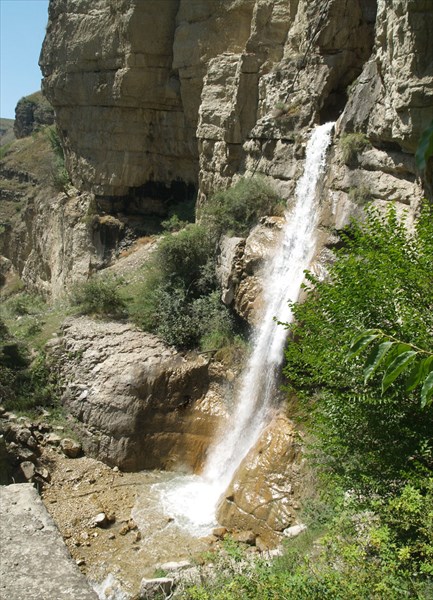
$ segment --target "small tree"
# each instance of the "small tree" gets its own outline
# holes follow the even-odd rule
[[[285,370],[290,389],[296,393],[312,413],[312,426],[318,438],[318,454],[334,472],[339,474],[353,487],[378,489],[398,485],[411,473],[423,468],[433,469],[433,406],[421,407],[418,390],[401,377],[394,364],[383,386],[383,375],[372,357],[368,365],[360,354],[348,360],[348,355],[355,336],[372,329],[380,330],[383,343],[397,342],[408,345],[397,350],[412,352],[415,348],[431,351],[433,344],[433,208],[425,204],[413,234],[409,233],[391,205],[385,215],[373,208],[367,209],[365,223],[355,223],[342,235],[343,247],[336,252],[336,262],[330,266],[327,280],[320,281],[311,274],[307,275],[306,302],[292,306],[296,322],[288,326],[292,337],[286,351],[287,365]],[[364,384],[364,369],[377,367],[368,373],[368,381]]]

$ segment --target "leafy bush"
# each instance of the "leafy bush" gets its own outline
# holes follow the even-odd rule
[[[155,263],[163,279],[172,284],[176,282],[184,286],[190,293],[206,291],[209,286],[206,275],[208,263],[212,260],[215,244],[204,227],[196,224],[191,224],[175,235],[165,235],[159,244],[155,254]]]
[[[41,311],[44,306],[44,300],[36,294],[24,293],[19,293],[11,296],[4,304],[3,309],[13,316],[21,316],[35,314]]]
[[[277,193],[264,178],[256,177],[252,178],[242,178],[233,186],[226,190],[222,190],[214,194],[201,209],[200,218],[217,237],[223,233],[245,236],[252,227],[256,224],[263,215],[281,215],[283,211],[283,206]]]
[[[235,320],[219,298],[215,270],[215,262],[217,243],[221,233],[232,233],[245,235],[262,215],[276,213],[278,204],[278,196],[262,178],[241,179],[237,184],[228,190],[215,194],[201,212],[201,224],[188,224],[178,232],[164,235],[158,245],[152,258],[146,266],[142,285],[131,310],[135,322],[144,329],[161,336],[166,342],[181,348],[201,347],[205,351],[218,350],[231,347],[236,337]],[[168,228],[176,230],[181,223],[177,216],[167,223]]]
[[[0,320],[0,399],[3,405],[7,410],[24,411],[33,411],[37,408],[51,405],[56,400],[55,383],[48,367],[43,353],[38,353],[32,360],[29,351],[25,345],[14,338],[9,332],[4,322]]]
[[[162,238],[145,270],[143,283],[136,297],[131,313],[136,323],[144,329],[160,336],[168,343],[183,348],[201,347],[206,350],[215,350],[231,342],[235,331],[234,323],[229,311],[221,302],[217,288],[214,262],[215,242],[203,225],[191,224],[176,234],[167,234]]]
[[[357,155],[367,148],[371,146],[371,144],[369,140],[365,134],[358,132],[355,133],[343,134],[340,139],[340,147],[342,152],[343,160],[346,164],[350,164],[354,162],[357,157]]]
[[[420,170],[425,170],[427,166],[428,161],[433,155],[433,120],[427,128],[426,128],[421,137],[416,153],[416,161],[417,165]]]
[[[330,266],[328,279],[321,281],[309,273],[306,301],[293,307],[295,322],[289,326],[292,339],[286,350],[287,365],[285,371],[292,392],[298,395],[311,416],[311,427],[317,438],[316,457],[350,486],[363,492],[370,490],[389,492],[398,488],[410,477],[416,478],[433,468],[433,406],[421,409],[418,391],[407,392],[405,379],[398,378],[382,393],[380,376],[376,372],[368,385],[364,384],[363,358],[347,359],[348,352],[355,334],[377,327],[385,334],[421,348],[431,348],[433,344],[433,221],[432,208],[425,205],[419,218],[414,233],[410,235],[391,206],[383,217],[373,208],[368,209],[365,224],[356,223],[341,237],[345,245],[337,251],[335,263]]]
[[[81,314],[99,316],[120,318],[126,315],[126,304],[119,291],[119,281],[113,277],[94,277],[85,282],[75,285],[71,292],[70,297],[71,304],[77,307]]]
[[[357,187],[351,187],[349,190],[349,199],[356,204],[360,206],[363,206],[367,204],[372,201],[372,195],[370,189],[367,187],[362,185]]]
[[[46,128],[46,134],[50,143],[51,148],[54,154],[54,157],[51,170],[52,184],[57,191],[65,191],[70,184],[70,179],[65,164],[64,152],[56,126],[53,125]]]

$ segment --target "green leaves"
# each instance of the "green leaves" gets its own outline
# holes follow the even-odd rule
[[[375,340],[381,341],[375,344],[364,365],[364,384],[368,382],[380,367],[384,372],[381,387],[382,395],[398,377],[402,374],[416,361],[415,365],[411,371],[406,386],[406,391],[411,393],[418,385],[423,384],[421,392],[421,408],[427,406],[433,399],[433,353],[402,342],[384,333],[380,330],[374,329],[365,331],[353,339],[347,357],[351,359],[358,355]]]
[[[364,373],[364,383],[367,383],[369,379],[373,376],[377,369],[385,358],[389,350],[393,347],[394,343],[395,342],[387,341],[382,343],[375,347],[369,355],[365,364]]]
[[[415,358],[418,352],[414,351],[405,351],[398,354],[397,356],[389,366],[386,371],[382,381],[382,392],[383,394],[386,390],[394,381],[407,367]]]
[[[355,222],[340,234],[340,242],[334,250],[335,258],[328,266],[328,276],[321,280],[309,272],[303,292],[304,302],[291,305],[295,320],[288,326],[290,335],[286,353],[285,371],[290,398],[297,397],[317,445],[317,461],[324,469],[341,477],[346,487],[367,491],[388,490],[397,481],[404,480],[418,468],[419,462],[433,464],[433,406],[429,375],[433,368],[433,206],[425,202],[412,229],[408,230],[391,202],[385,212],[373,207],[366,207],[363,221]],[[403,356],[391,367],[392,363],[407,351],[417,353]],[[386,375],[383,394],[381,385]],[[420,398],[425,383],[425,394]]]
[[[348,358],[352,358],[356,356],[361,353],[364,348],[372,341],[380,336],[382,332],[378,332],[375,330],[369,330],[364,332],[353,340],[348,353]]]
[[[433,372],[432,370],[425,380],[421,392],[421,407],[423,408],[429,404],[432,400],[433,392]]]

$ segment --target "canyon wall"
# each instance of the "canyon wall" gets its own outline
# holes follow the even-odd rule
[[[89,267],[83,278],[106,263],[119,240],[148,233],[152,219],[164,217],[176,202],[204,201],[215,189],[227,187],[241,175],[260,174],[268,178],[290,205],[296,181],[302,171],[306,140],[312,125],[337,119],[335,144],[330,153],[328,175],[322,194],[322,227],[342,227],[367,199],[381,203],[393,200],[415,209],[422,195],[431,195],[431,164],[424,174],[417,172],[413,155],[420,136],[433,118],[433,6],[430,0],[112,0],[50,0],[47,33],[39,62],[44,76],[43,91],[54,108],[69,173],[78,194],[86,193],[98,221],[114,218],[109,230],[85,236],[83,251],[65,241],[63,265],[56,265],[58,236],[44,235],[35,261],[31,238],[40,240],[42,201],[26,221],[30,232],[20,243],[19,273],[25,272],[28,282],[44,281],[44,287],[56,294],[75,277],[70,257],[78,252]],[[341,152],[341,139],[353,132],[365,135],[368,143],[348,162]],[[13,244],[6,240],[2,252],[15,263]],[[67,226],[60,218],[50,217],[52,229],[64,230]],[[77,204],[77,193],[63,203]],[[108,254],[103,247],[106,241],[111,246]]]
[[[116,2],[108,0],[72,2],[65,0],[52,0],[48,27],[40,62],[44,76],[43,89],[55,109],[67,156],[68,167],[75,185],[104,197],[121,196],[127,201],[145,187],[144,200],[153,194],[151,184],[171,185],[175,181],[196,186],[200,200],[217,188],[226,186],[240,173],[262,173],[277,180],[282,191],[289,194],[300,169],[306,130],[315,123],[340,118],[338,131],[363,131],[380,150],[399,154],[410,179],[416,178],[413,165],[407,165],[406,153],[413,153],[420,135],[433,116],[432,65],[432,6],[430,0],[327,0],[181,0]],[[387,170],[385,156],[368,169]]]
[[[302,172],[306,142],[314,124],[336,120],[334,142],[329,153],[327,174],[321,188],[318,261],[329,239],[329,231],[343,227],[370,199],[383,206],[392,201],[413,216],[423,195],[431,196],[431,163],[424,174],[417,171],[414,155],[421,133],[433,120],[433,3],[428,0],[50,0],[47,33],[40,58],[44,93],[52,105],[73,187],[61,194],[43,192],[45,174],[35,175],[30,168],[19,175],[4,162],[6,178],[21,178],[30,190],[20,225],[8,226],[0,234],[2,251],[30,287],[58,297],[72,283],[107,265],[120,240],[140,235],[149,219],[165,215],[174,204],[196,199],[200,206],[216,189],[228,187],[241,176],[263,175],[291,205],[296,182]],[[182,466],[198,471],[219,419],[212,411],[207,363],[202,359],[185,359],[153,338],[123,324],[105,325],[81,321],[69,322],[51,350],[58,354],[64,383],[64,403],[80,423],[87,452],[125,469]],[[254,323],[260,303],[260,269],[281,230],[281,218],[264,219],[247,240],[229,238],[221,244],[218,270],[226,303],[231,303],[244,319]],[[262,500],[268,507],[261,536],[270,528],[285,531],[295,519],[296,500],[283,510],[266,496]],[[219,509],[222,520],[245,522],[246,505],[237,479]],[[283,441],[290,461],[288,476],[298,482],[298,444],[290,431]],[[244,482],[257,476],[247,461],[237,474]],[[360,145],[348,153],[347,144],[351,133]],[[112,364],[121,356],[117,372]],[[266,448],[266,431],[260,447]]]

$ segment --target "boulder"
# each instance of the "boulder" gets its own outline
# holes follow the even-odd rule
[[[282,540],[284,531],[293,524],[296,518],[296,510],[301,488],[301,445],[292,423],[283,415],[277,415],[263,432],[255,445],[249,452],[237,470],[230,485],[220,501],[217,511],[217,518],[220,524],[231,530],[240,530],[242,534],[250,536],[246,542],[260,535],[262,545],[274,545]]]
[[[216,410],[216,403],[221,402],[213,386],[209,389],[208,360],[202,356],[192,354],[185,356],[165,344],[155,336],[145,333],[127,323],[95,321],[84,317],[69,320],[64,324],[62,343],[52,351],[52,358],[58,365],[65,387],[62,402],[75,419],[76,428],[86,454],[127,471],[144,469],[181,467],[190,470],[198,470],[203,462],[206,450],[219,422],[221,411]]]
[[[20,464],[20,470],[22,474],[27,481],[32,481],[33,478],[35,474],[35,466],[32,462],[28,461],[25,461]]]
[[[82,448],[81,444],[73,439],[67,438],[63,438],[60,443],[61,448],[64,454],[69,458],[77,458],[81,454]]]
[[[154,600],[161,597],[166,598],[170,595],[173,589],[174,584],[174,580],[167,577],[162,578],[148,579],[143,579],[141,582],[139,596],[140,600]]]

